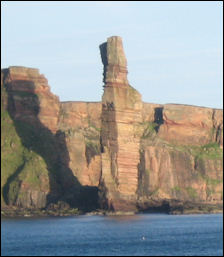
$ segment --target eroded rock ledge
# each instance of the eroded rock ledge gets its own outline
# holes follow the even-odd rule
[[[2,70],[1,74],[2,118],[2,148],[1,199],[2,207],[37,209],[46,208],[54,204],[56,207],[58,202],[67,204],[73,209],[78,208],[83,211],[91,211],[98,208],[110,211],[121,212],[164,209],[176,211],[185,209],[183,203],[191,209],[205,210],[207,206],[222,206],[223,196],[223,110],[194,106],[170,104],[161,105],[142,102],[140,93],[130,86],[127,77],[127,61],[125,56],[121,37],[113,36],[99,47],[104,68],[103,74],[104,90],[102,101],[97,103],[77,102],[60,102],[58,97],[51,93],[47,79],[36,69],[14,66]]]

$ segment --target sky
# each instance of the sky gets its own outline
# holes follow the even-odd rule
[[[130,84],[141,93],[143,102],[164,104],[169,103],[185,104],[217,108],[223,108],[223,1],[217,1],[79,1],[1,1],[1,67],[6,68],[10,66],[25,66],[39,69],[41,74],[45,75],[53,93],[59,96],[60,101],[100,101],[103,93],[103,67],[100,56],[99,45],[106,41],[109,36],[120,36],[123,40],[123,45],[128,64],[128,79]]]

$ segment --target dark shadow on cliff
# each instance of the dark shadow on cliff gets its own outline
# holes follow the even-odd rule
[[[107,42],[104,43],[99,46],[101,55],[101,59],[104,67],[103,76],[103,82],[106,83],[106,70],[108,65],[107,54]]]
[[[22,143],[27,149],[31,150],[41,156],[44,160],[46,162],[49,175],[50,185],[50,191],[47,197],[47,206],[52,203],[57,203],[59,200],[67,203],[74,208],[78,208],[83,211],[90,211],[98,208],[98,187],[83,186],[79,183],[78,179],[74,176],[72,171],[69,167],[69,155],[65,140],[65,136],[62,131],[58,131],[54,134],[39,120],[38,115],[40,111],[40,102],[38,96],[34,91],[35,86],[32,81],[16,81],[17,85],[20,83],[24,85],[28,88],[27,92],[21,91],[15,91],[10,83],[5,85],[8,95],[8,103],[7,110],[14,123],[14,125],[18,135],[21,139]],[[20,173],[23,167],[19,167],[13,175],[8,180],[3,189],[3,195],[4,199],[8,204],[8,196],[10,184]],[[15,103],[17,103],[17,108],[15,104]]]
[[[149,199],[151,200],[147,200],[144,202],[138,202],[137,207],[139,212],[146,213],[170,213],[171,208],[170,203],[169,201],[165,200],[155,200]]]
[[[145,152],[144,150],[140,150],[140,161],[138,165],[138,187],[137,191],[138,197],[148,196],[150,195],[149,188],[149,172],[146,168],[145,163]]]
[[[155,128],[156,132],[158,132],[160,127],[164,122],[163,117],[163,107],[157,107],[156,109],[155,107],[154,117],[154,121],[157,125]]]

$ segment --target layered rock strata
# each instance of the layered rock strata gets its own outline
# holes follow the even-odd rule
[[[60,111],[58,127],[59,131],[63,132],[65,137],[65,142],[69,155],[68,166],[72,170],[74,177],[75,175],[83,186],[99,186],[101,165],[100,144],[101,116],[102,103],[70,102],[62,102],[60,106]],[[66,159],[63,156],[62,159]]]
[[[132,210],[136,208],[138,179],[138,171],[140,140],[135,133],[135,128],[142,119],[142,106],[141,95],[133,88],[129,84],[127,78],[127,63],[122,44],[121,37],[109,37],[107,42],[100,46],[102,61],[104,65],[104,93],[102,99],[102,124],[101,137],[102,151],[101,155],[102,161],[102,170],[100,186],[102,196],[101,203],[107,208],[111,210]]]
[[[53,133],[57,131],[58,118],[59,114],[59,98],[55,95],[50,92],[50,88],[47,79],[41,74],[40,74],[38,69],[22,67],[18,66],[13,66],[6,70],[5,71],[5,80],[4,82],[7,86],[7,90],[13,104],[11,111],[15,120],[19,120],[35,124],[37,119]]]
[[[139,167],[140,175],[139,179],[138,204],[144,208],[147,206],[155,204],[153,201],[160,202],[165,199],[168,201],[174,200],[184,202],[191,201],[197,203],[222,203],[223,167],[222,146],[223,148],[222,129],[223,119],[221,116],[222,110],[201,107],[182,105],[166,104],[168,105],[155,106],[153,115],[148,112],[144,112],[143,117],[145,125],[145,130],[141,138],[141,161]],[[143,104],[150,110],[150,104]]]
[[[98,207],[97,201],[103,209],[119,211],[142,210],[162,207],[166,208],[176,205],[182,210],[184,206],[198,206],[202,208],[204,204],[223,204],[223,110],[187,105],[142,103],[140,94],[130,86],[127,77],[127,63],[120,37],[110,37],[108,41],[100,46],[101,55],[104,66],[104,91],[102,102],[91,103],[81,102],[59,102],[58,97],[51,93],[47,80],[37,69],[13,66],[1,71],[1,130],[1,187],[2,191],[1,198],[2,206],[11,206],[31,208],[42,208],[58,202],[65,202],[71,206],[90,210]]]
[[[44,77],[40,75],[38,70],[22,67],[9,67],[11,68],[2,70],[1,99],[2,97],[1,120],[1,147],[2,151],[1,160],[1,202],[3,206],[8,205],[25,207],[30,208],[44,208],[47,204],[47,196],[49,195],[51,186],[47,164],[39,151],[35,151],[34,141],[37,139],[33,129],[34,126],[40,134],[43,127],[38,120],[37,115],[50,129],[55,132],[57,125],[57,120],[59,103],[58,98],[50,93],[47,81]],[[43,112],[48,102],[53,103],[47,112]],[[37,92],[44,97],[47,96],[44,100],[39,100],[36,94]],[[44,144],[40,146],[44,149]]]
[[[97,188],[99,181],[101,161],[100,154],[100,125],[101,103],[84,103],[80,102],[72,103],[60,103],[59,98],[50,92],[50,88],[46,78],[40,74],[38,69],[14,66],[2,71],[2,118],[4,123],[2,137],[2,148],[4,152],[2,156],[3,161],[2,172],[2,203],[5,204],[29,208],[41,208],[45,207],[51,203],[60,200],[67,202],[73,206],[77,205],[84,206],[88,209],[88,204],[93,198],[88,196],[88,193],[94,195],[93,205],[97,200]],[[15,155],[12,161],[9,157],[11,152]],[[10,126],[7,133],[7,126]]]

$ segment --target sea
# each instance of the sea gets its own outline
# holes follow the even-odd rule
[[[69,217],[16,218],[2,219],[1,224],[1,256],[223,256],[223,214],[183,215],[153,214],[138,214],[131,216],[91,216],[85,215]]]

